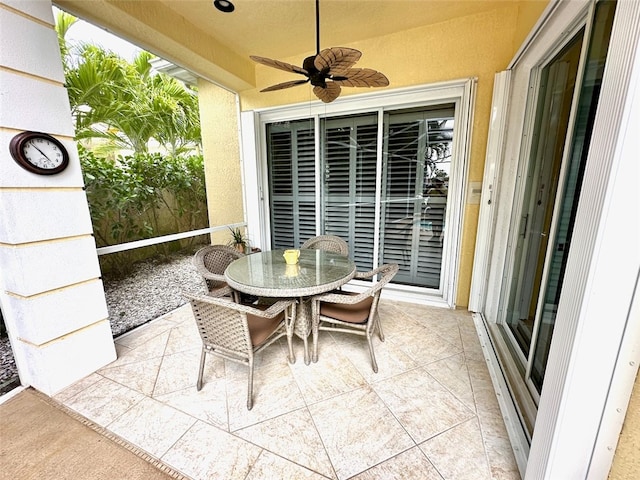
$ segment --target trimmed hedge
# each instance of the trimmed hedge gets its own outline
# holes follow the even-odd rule
[[[203,155],[178,156],[144,153],[120,156],[115,160],[98,157],[79,145],[78,148],[91,215],[94,233],[98,247],[112,245],[174,233],[206,228],[208,224]],[[127,275],[134,261],[157,255],[167,255],[172,250],[188,246],[195,241],[190,239],[138,250],[100,256],[102,270],[119,275]]]

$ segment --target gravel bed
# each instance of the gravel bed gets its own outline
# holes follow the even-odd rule
[[[112,333],[114,338],[134,328],[173,310],[187,302],[180,293],[184,291],[205,293],[206,289],[203,281],[191,263],[193,254],[173,254],[167,263],[152,259],[136,264],[131,274],[125,278],[116,280],[103,279],[106,299]],[[0,388],[17,377],[17,370],[8,338],[0,338]]]
[[[153,259],[136,264],[135,268],[132,274],[121,280],[104,280],[105,293],[113,337],[116,337],[138,326],[156,318],[186,303],[182,291],[206,293],[204,282],[192,264],[193,255],[176,254],[171,257],[169,262],[159,262]]]

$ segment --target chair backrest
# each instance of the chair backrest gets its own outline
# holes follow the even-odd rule
[[[252,343],[248,326],[246,313],[242,312],[243,306],[221,298],[208,298],[207,301],[199,300],[197,296],[185,295],[189,298],[200,335],[204,345],[225,354],[242,359],[248,359],[252,354]]]
[[[393,263],[391,264],[384,264],[375,269],[372,273],[375,272],[380,275],[379,280],[366,292],[373,297],[373,299],[368,317],[370,320],[374,314],[377,314],[377,310],[382,288],[388,284],[398,272],[399,268],[398,264]],[[367,329],[369,330],[373,328],[373,322],[368,322]]]
[[[309,239],[302,244],[300,248],[303,249],[318,249],[338,253],[345,256],[349,255],[348,244],[341,238],[334,235],[320,235]]]
[[[207,272],[222,276],[227,266],[235,260],[245,255],[232,247],[225,245],[210,245],[202,248],[196,252],[193,259],[193,263],[196,268],[201,274]],[[209,291],[215,288],[221,287],[224,283],[223,279],[218,280],[214,280],[210,278],[204,278]]]

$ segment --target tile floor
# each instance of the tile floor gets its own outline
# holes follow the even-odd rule
[[[65,405],[120,436],[193,479],[447,479],[520,479],[470,313],[382,300],[379,308],[387,341],[374,344],[380,373],[373,374],[364,338],[321,332],[318,364],[304,365],[301,342],[295,342],[297,362],[290,365],[286,359],[286,342],[283,338],[256,358],[253,410],[246,410],[247,368],[208,355],[202,391],[195,389],[201,342],[188,304],[116,339],[118,360],[55,396]]]

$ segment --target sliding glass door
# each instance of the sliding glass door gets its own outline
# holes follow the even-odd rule
[[[564,144],[566,138],[584,31],[580,31],[569,43],[542,71],[539,92],[538,114],[534,131],[531,156],[525,182],[524,206],[518,223],[514,265],[505,324],[508,328],[508,337],[523,360],[529,355],[533,336],[538,300],[549,241],[554,206],[560,178]]]
[[[374,264],[376,193],[378,142],[377,114],[351,117],[342,117],[323,120],[321,124],[322,137],[320,167],[322,173],[320,188],[322,192],[321,202],[320,231],[343,238],[349,245],[350,256],[359,268],[369,270]]]
[[[349,252],[360,271],[370,270],[381,263],[399,263],[400,271],[395,279],[395,283],[427,288],[439,292],[442,288],[449,194],[449,188],[454,132],[454,105],[430,107],[274,123],[266,125],[266,136],[272,246],[279,249],[296,246],[317,233],[338,235],[349,243]],[[316,122],[318,126],[319,138],[314,137]]]
[[[508,349],[501,353],[516,398],[522,399],[524,390],[531,397],[521,400],[521,413],[531,435],[535,421],[535,408],[527,407],[527,402],[537,403],[541,393],[562,290],[566,264],[571,245],[576,212],[581,193],[582,182],[608,49],[616,3],[611,1],[597,2],[591,19],[559,48],[556,54],[532,74],[530,88],[536,101],[530,102],[531,134],[525,133],[529,140],[523,145],[514,197],[516,201],[511,212],[506,260],[503,270],[497,322],[489,331],[500,334]]]
[[[392,112],[385,116],[385,144],[382,176],[383,194],[381,213],[381,263],[398,263],[401,267],[394,281],[404,284],[440,289],[446,226],[446,218],[451,158],[451,143],[453,136],[453,109],[442,108],[417,112]]]

